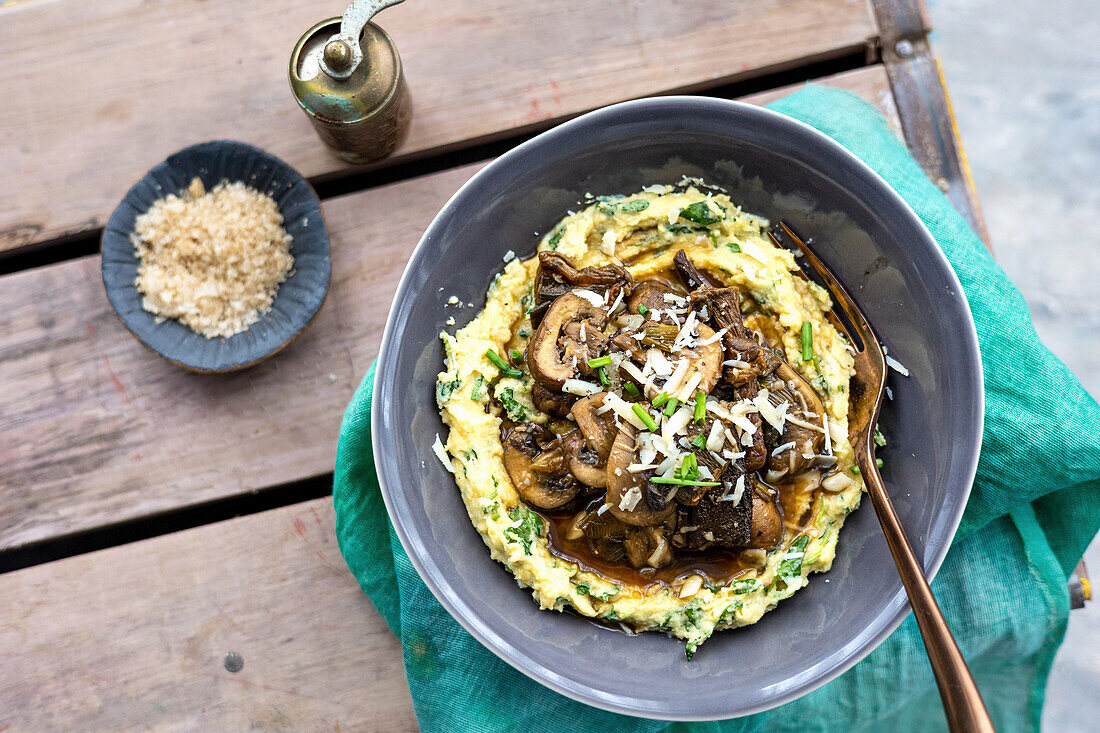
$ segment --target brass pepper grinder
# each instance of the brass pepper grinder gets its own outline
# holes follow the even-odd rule
[[[398,51],[388,34],[369,20],[380,10],[398,4],[404,0],[355,0],[346,10],[341,18],[332,18],[316,24],[301,37],[295,46],[289,61],[289,81],[295,99],[310,119],[322,140],[335,154],[352,163],[361,164],[386,156],[396,148],[407,131],[411,115],[411,103]]]

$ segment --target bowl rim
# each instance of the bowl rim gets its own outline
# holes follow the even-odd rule
[[[866,176],[922,236],[932,257],[938,260],[965,309],[965,338],[969,347],[976,398],[974,442],[959,501],[944,528],[944,541],[934,548],[924,567],[928,582],[932,582],[945,559],[961,521],[976,476],[984,431],[985,398],[982,360],[976,328],[966,294],[950,262],[922,220],[894,188],[870,166],[836,140],[799,119],[766,108],[739,101],[689,95],[672,95],[627,101],[599,108],[556,126],[507,151],[478,170],[446,202],[430,223],[410,255],[393,297],[381,340],[371,404],[384,405],[383,389],[392,375],[386,357],[394,347],[393,339],[397,328],[396,305],[406,298],[417,272],[413,265],[429,243],[440,223],[480,180],[553,137],[561,136],[576,128],[606,121],[614,124],[621,115],[644,113],[655,108],[697,105],[756,117],[764,124],[786,126],[801,135],[808,136]],[[511,645],[480,619],[475,610],[448,591],[452,584],[440,573],[425,543],[407,532],[403,492],[390,489],[401,484],[387,481],[387,473],[396,469],[381,460],[382,410],[374,410],[371,417],[372,443],[380,491],[394,529],[415,570],[438,601],[461,626],[491,652],[521,673],[559,694],[597,708],[626,715],[673,721],[706,721],[741,717],[769,710],[803,696],[842,675],[878,647],[909,616],[910,608],[904,589],[885,601],[880,611],[890,612],[872,635],[861,637],[856,649],[844,659],[822,673],[754,706],[715,714],[653,711],[648,699],[605,693],[573,681],[548,669],[523,650]]]
[[[113,312],[128,332],[148,351],[175,366],[198,374],[226,374],[250,368],[276,355],[292,344],[318,317],[331,287],[331,244],[320,199],[312,185],[298,170],[281,158],[255,145],[231,139],[214,139],[189,145],[171,153],[147,171],[130,186],[112,211],[99,237],[100,278]],[[200,366],[189,359],[190,353],[169,353],[151,345],[119,307],[124,302],[122,292],[108,283],[108,268],[116,264],[103,256],[109,238],[117,235],[112,229],[113,220],[122,215],[122,210],[127,201],[142,184],[161,168],[172,166],[175,159],[188,154],[207,153],[216,154],[223,151],[233,154],[250,154],[266,160],[286,172],[295,185],[303,184],[308,194],[311,216],[315,212],[321,237],[324,241],[324,287],[316,304],[309,312],[303,310],[304,318],[295,319],[293,331],[277,345],[265,351],[250,353],[247,361],[209,367]],[[230,339],[248,332],[251,325],[244,330],[223,339]],[[285,215],[283,207],[276,202],[281,215]]]

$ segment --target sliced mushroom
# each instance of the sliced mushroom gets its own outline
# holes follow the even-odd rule
[[[573,338],[563,332],[566,326],[575,322],[585,322],[595,329],[601,328],[607,322],[607,310],[569,292],[555,299],[531,338],[527,351],[527,363],[534,380],[559,391],[566,380],[574,377],[576,370],[572,356],[567,357],[563,354],[564,348],[561,341],[576,342]]]
[[[609,512],[600,513],[591,511],[576,519],[573,525],[584,537],[592,553],[605,562],[616,563],[628,562],[634,567],[659,567],[672,559],[669,544],[666,538],[667,530],[664,526],[640,527],[625,524]]]
[[[695,346],[682,352],[689,360],[688,370],[684,378],[685,385],[698,372],[701,376],[697,389],[709,394],[713,389],[721,374],[723,358],[723,350],[720,340],[713,340],[715,333],[710,327],[700,324],[697,328],[698,338]],[[711,343],[704,343],[709,339]]]
[[[591,449],[581,431],[573,430],[567,436],[563,436],[563,443],[568,455],[568,467],[573,476],[585,485],[596,488],[606,488],[606,457],[601,457],[595,450]]]
[[[674,255],[673,263],[688,289],[693,291],[701,287],[721,288],[721,284],[714,279],[697,268],[685,251],[681,249]]]
[[[772,550],[779,544],[783,535],[783,523],[775,503],[754,492],[752,498],[752,520],[750,538],[748,542],[748,548]]]
[[[532,324],[537,327],[554,300],[576,288],[586,288],[601,294],[610,293],[609,302],[615,298],[620,290],[625,289],[629,291],[633,284],[633,278],[624,266],[613,264],[577,269],[568,258],[555,252],[540,252],[539,257],[539,266],[534,285],[534,307],[531,312]]]
[[[646,350],[634,336],[632,332],[620,332],[611,339],[613,350],[625,352],[636,361],[644,363]]]
[[[768,458],[768,479],[773,482],[789,475],[793,476],[811,467],[823,447],[824,434],[821,429],[811,429],[788,420],[781,435],[769,425],[765,429],[768,434],[766,438],[776,436],[769,441],[774,447],[795,444]],[[807,381],[785,362],[781,362],[774,372],[761,380],[760,384],[769,390],[769,400],[774,404],[788,402],[788,412],[801,422],[819,426],[823,424],[822,416],[825,408],[820,398]]]
[[[601,392],[580,399],[575,402],[570,413],[576,422],[589,447],[605,460],[609,457],[618,430],[615,425],[612,413],[608,412],[600,415],[599,410],[602,406],[607,393]]]
[[[743,460],[744,467],[749,471],[755,471],[764,467],[768,458],[768,451],[765,433],[765,424],[759,412],[754,411],[745,416],[747,420],[753,424],[755,429],[751,436],[752,442],[747,445],[742,445],[742,449],[746,454]],[[732,401],[737,402],[744,400],[753,401],[759,393],[757,380],[753,379],[742,385],[732,388]]]
[[[714,546],[729,548],[745,547],[750,541],[754,507],[752,492],[746,488],[737,503],[729,499],[723,500],[722,493],[715,491],[706,492],[696,506],[682,507],[681,527],[688,529],[672,539],[685,549],[699,550]]]
[[[531,393],[532,401],[535,407],[543,412],[557,417],[564,418],[568,416],[577,399],[577,396],[552,390],[537,382],[532,385]]]
[[[576,496],[580,488],[575,478],[569,473],[568,454],[562,438],[536,424],[524,423],[506,431],[503,442],[503,461],[512,483],[523,500],[535,506],[546,509],[562,507]]]
[[[727,382],[738,386],[770,373],[778,367],[780,360],[773,350],[761,344],[753,338],[724,337],[723,342],[726,360],[741,362],[745,365],[731,365],[726,368],[723,375]]]
[[[628,301],[628,313],[633,314],[639,314],[639,306],[644,306],[648,311],[645,315],[645,319],[655,319],[665,323],[671,324],[675,322],[666,311],[676,306],[665,297],[666,295],[684,299],[684,295],[669,285],[658,280],[646,280],[635,285]],[[663,311],[658,319],[653,313],[658,311]]]
[[[672,559],[669,544],[665,538],[666,530],[661,526],[648,526],[640,528],[631,527],[623,542],[623,546],[632,565],[636,568],[648,566],[658,568]]]
[[[605,354],[610,350],[610,340],[599,328],[596,321],[588,319],[583,321],[576,321],[566,324],[563,328],[560,343],[562,347],[563,361],[572,364],[575,358],[578,372],[585,377],[594,377],[597,371],[589,366],[587,362]]]
[[[691,296],[693,306],[705,306],[708,318],[718,330],[724,331],[722,341],[725,352],[724,361],[744,362],[747,366],[731,365],[724,370],[724,379],[737,387],[772,370],[778,365],[778,358],[771,349],[755,340],[752,333],[745,327],[740,309],[740,295],[736,288],[721,288],[703,287],[694,291]]]
[[[625,421],[620,427],[612,446],[607,464],[607,488],[606,501],[609,506],[609,512],[625,523],[635,526],[648,526],[657,524],[668,518],[675,510],[676,504],[671,502],[662,510],[658,511],[651,508],[645,498],[648,481],[644,473],[632,473],[627,468],[634,462],[635,452],[635,429]],[[632,499],[624,504],[624,497],[632,493]]]

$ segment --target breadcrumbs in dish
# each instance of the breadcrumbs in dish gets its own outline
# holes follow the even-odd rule
[[[157,317],[158,324],[171,317],[207,338],[227,337],[244,331],[270,309],[280,285],[291,275],[294,259],[290,252],[292,238],[283,227],[283,218],[273,198],[240,182],[223,181],[207,193],[199,177],[193,179],[184,195],[171,194],[153,203],[149,210],[137,218],[131,239],[140,263],[135,284],[143,296],[143,308]]]

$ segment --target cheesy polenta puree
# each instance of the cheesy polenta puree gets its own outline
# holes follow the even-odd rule
[[[846,340],[824,317],[831,304],[827,291],[799,277],[793,254],[769,240],[766,220],[741,210],[728,196],[691,187],[650,186],[633,196],[599,197],[581,211],[571,212],[546,234],[537,248],[547,262],[569,262],[582,274],[591,267],[628,271],[634,287],[653,279],[664,296],[630,311],[622,291],[590,285],[573,289],[571,310],[593,308],[600,313],[580,325],[579,338],[588,340],[605,317],[643,349],[663,323],[673,351],[648,348],[644,367],[623,356],[570,359],[567,345],[579,346],[577,328],[532,356],[531,341],[539,336],[530,318],[539,305],[540,256],[522,260],[511,257],[490,285],[484,310],[453,335],[443,332],[446,371],[439,373],[436,396],[448,433],[445,448],[437,437],[435,452],[453,472],[472,521],[492,553],[545,609],[561,611],[570,606],[582,615],[637,631],[658,630],[685,640],[688,658],[714,631],[751,624],[805,585],[809,574],[830,569],[843,519],[859,505],[862,485],[848,438],[848,391],[854,361]],[[713,372],[674,385],[670,367],[715,348],[727,358],[737,324],[721,329],[700,325],[708,299],[684,330],[686,292],[669,290],[685,272],[674,260],[680,250],[712,286],[738,289],[744,327],[752,326],[767,348],[756,359],[782,360],[792,370],[784,383],[760,374],[755,390],[770,379],[772,399],[717,400],[713,395],[733,387],[716,385],[708,396],[700,391]],[[580,456],[589,463],[569,464],[584,472],[598,459],[575,429],[580,412],[554,412],[538,379],[552,376],[537,359],[550,358],[554,369],[574,370],[554,394],[567,401],[604,400],[589,413],[617,436],[635,464],[606,473],[606,489],[586,486],[557,465]],[[726,525],[703,532],[685,523],[704,510],[662,495],[665,487],[734,517],[731,539],[721,547]],[[747,542],[731,506],[754,506],[759,522],[775,517]],[[745,471],[754,438],[771,433],[760,473]],[[726,358],[718,374],[743,379],[748,362]],[[616,517],[662,516],[663,524],[641,527],[616,522]],[[653,381],[665,360],[665,386],[689,389],[678,402]],[[568,499],[563,507],[532,506],[518,490],[533,491],[549,505]],[[609,525],[628,539],[606,544]],[[708,553],[721,555],[724,570],[716,574]],[[550,473],[523,473],[541,459]],[[799,440],[776,446],[792,430],[801,430]],[[561,519],[562,510],[576,512],[577,520]],[[620,563],[601,561],[600,548]],[[805,405],[806,386],[818,400]],[[761,428],[746,436],[746,420]],[[626,480],[634,485],[616,492],[614,485]],[[557,302],[540,315],[545,324]],[[809,408],[822,404],[824,417]],[[775,487],[755,477],[774,478]]]

